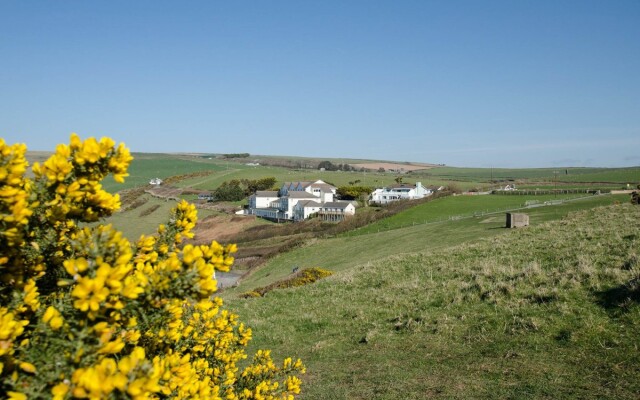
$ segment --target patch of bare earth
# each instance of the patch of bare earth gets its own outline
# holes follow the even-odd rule
[[[194,242],[203,244],[208,243],[214,240],[224,244],[232,237],[252,226],[255,224],[255,216],[210,216],[198,221],[195,230],[195,235]]]

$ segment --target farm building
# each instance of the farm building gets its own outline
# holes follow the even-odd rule
[[[155,186],[160,186],[163,182],[163,180],[159,178],[154,178],[149,181],[149,183],[150,185]]]
[[[415,185],[402,183],[376,190],[369,195],[369,203],[379,204],[383,205],[392,202],[400,200],[407,200],[420,199],[429,196],[434,192],[430,189],[422,186],[421,182],[417,182]]]
[[[338,216],[331,220],[341,220],[346,215],[351,215],[355,213],[354,207],[332,207],[336,203],[343,204],[333,200],[337,188],[320,180],[314,182],[287,182],[277,191],[258,191],[249,198],[249,214],[275,220],[293,220],[298,221],[306,219],[313,214],[319,214],[325,212],[331,212]]]

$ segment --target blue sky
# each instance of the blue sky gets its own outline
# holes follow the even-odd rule
[[[640,1],[628,1],[216,1],[0,1],[0,136],[8,142],[24,142],[33,150],[50,150],[76,131],[81,137],[108,136],[140,152],[247,152],[255,154],[374,159],[442,163],[459,166],[527,167],[562,166],[640,166]]]

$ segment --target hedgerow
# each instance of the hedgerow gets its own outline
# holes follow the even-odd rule
[[[183,245],[183,240],[192,237],[197,217],[195,206],[184,201],[174,207],[169,223],[159,226],[156,235],[142,237],[132,244],[110,225],[90,224],[110,215],[120,208],[120,198],[103,190],[99,183],[109,174],[122,183],[132,157],[122,143],[118,146],[109,138],[82,140],[73,133],[70,145],[59,145],[47,162],[32,165],[33,178],[27,178],[26,146],[22,144],[8,145],[0,138],[0,397],[14,399],[128,398],[133,399],[171,398],[176,399],[292,399],[300,390],[300,377],[305,369],[300,361],[287,358],[277,366],[267,350],[259,350],[249,362],[245,349],[252,333],[235,315],[223,309],[221,299],[213,296],[216,290],[215,271],[229,271],[236,245]]]

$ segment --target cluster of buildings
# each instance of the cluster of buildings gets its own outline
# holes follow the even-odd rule
[[[307,219],[313,216],[326,221],[341,221],[345,218],[355,214],[356,201],[340,201],[335,199],[337,188],[320,180],[313,182],[287,182],[277,191],[258,191],[249,198],[248,214],[254,215],[271,220],[288,220],[299,221]],[[383,205],[394,201],[418,199],[426,197],[433,193],[432,189],[426,188],[419,182],[414,185],[400,183],[396,185],[375,190],[369,197],[369,203]]]
[[[337,188],[320,180],[313,182],[287,182],[277,191],[258,191],[253,195],[249,197],[249,214],[273,220],[291,220],[298,221],[306,219],[313,215],[328,221],[341,221],[347,216],[355,214],[355,203],[348,201],[336,201],[335,197]]]

